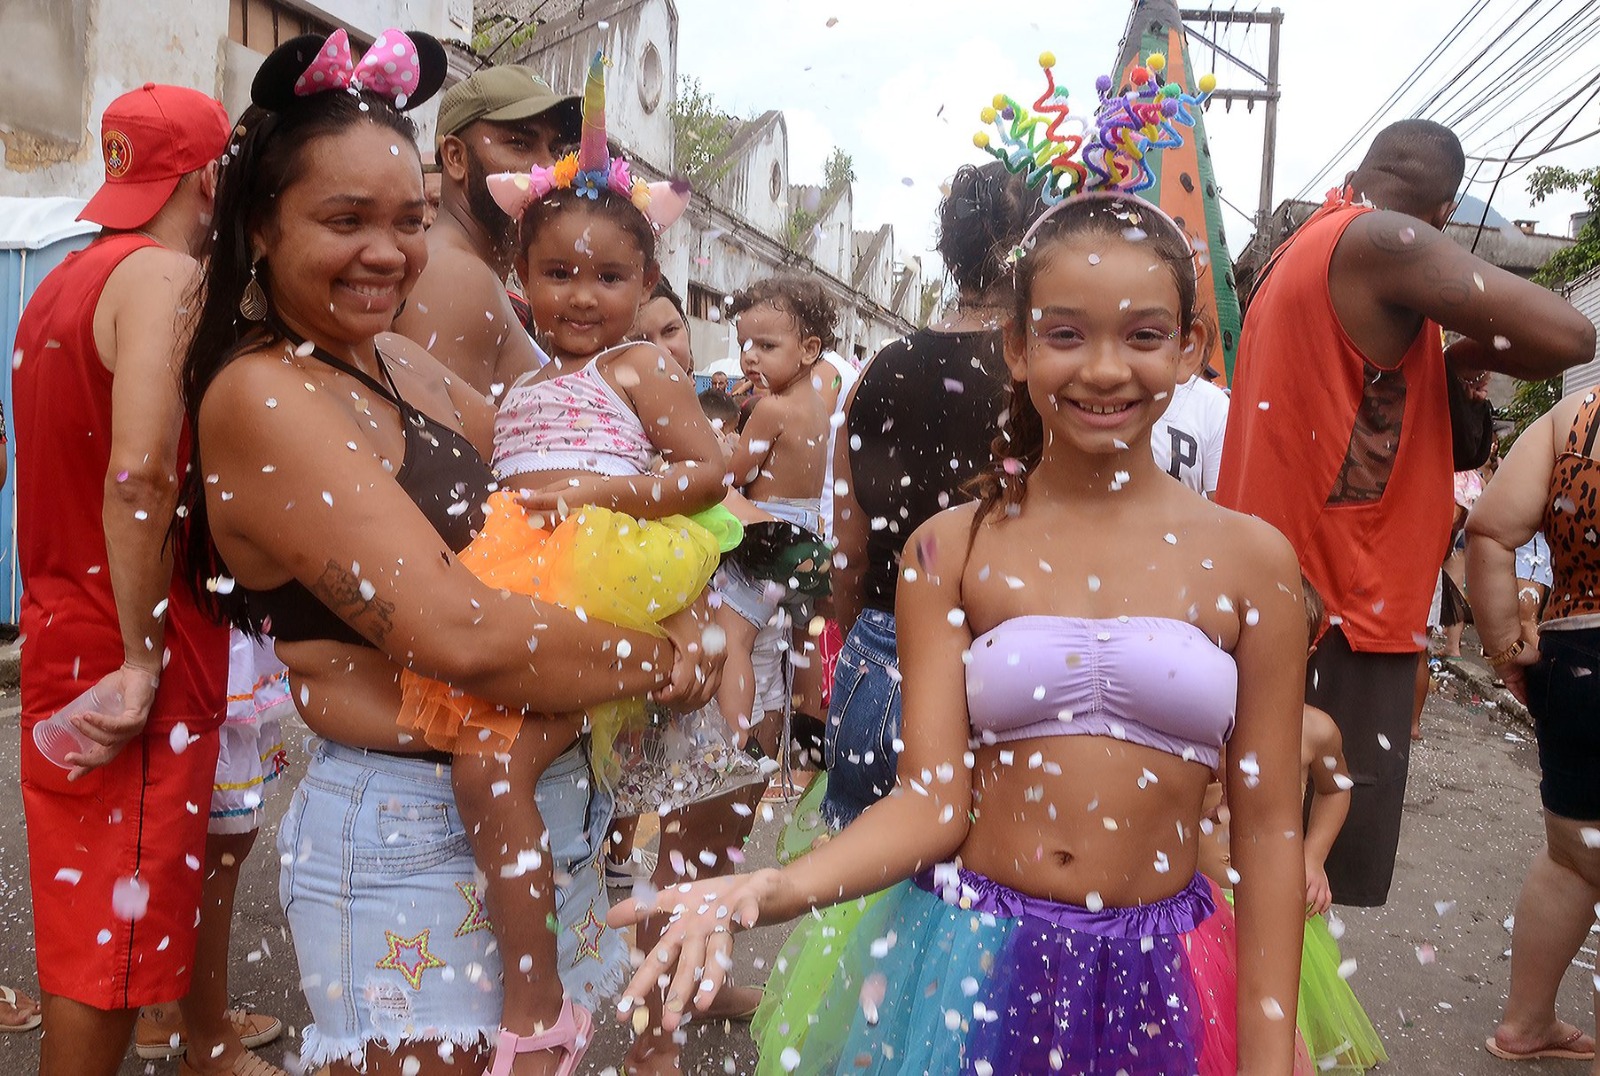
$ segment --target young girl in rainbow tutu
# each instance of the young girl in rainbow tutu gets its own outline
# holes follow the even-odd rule
[[[1015,135],[1018,166],[1038,171],[1051,204],[1013,253],[1017,294],[1004,341],[1013,392],[994,460],[977,481],[978,502],[936,515],[907,542],[897,596],[904,742],[893,792],[828,841],[782,869],[701,881],[612,909],[616,926],[661,913],[670,924],[626,991],[624,1009],[664,987],[669,1025],[705,1008],[725,980],[733,932],[885,891],[835,947],[836,972],[811,993],[779,981],[790,1038],[780,1068],[808,1073],[996,1073],[1271,1074],[1310,1070],[1296,1051],[1295,1012],[1303,897],[1298,751],[1305,657],[1299,569],[1290,545],[1266,524],[1222,509],[1165,475],[1150,456],[1150,431],[1176,386],[1200,368],[1211,339],[1197,308],[1195,254],[1180,225],[1128,193],[1147,177],[1143,109],[1165,91],[1155,84],[1104,103],[1088,136],[1062,134],[1007,97],[989,114]],[[1226,748],[1239,917],[1196,867],[1205,790]],[[1048,94],[1035,109],[1063,108]]]
[[[660,279],[654,239],[687,205],[687,186],[634,182],[627,161],[609,156],[605,140],[603,58],[597,54],[587,75],[581,148],[549,169],[487,177],[489,190],[503,210],[520,221],[517,267],[536,323],[548,340],[551,362],[510,386],[495,420],[493,461],[500,488],[490,496],[484,530],[459,556],[463,564],[490,585],[583,611],[587,617],[662,636],[703,591],[724,550],[737,543],[738,524],[718,506],[723,496],[723,457],[685,371],[654,344],[627,341],[639,307]],[[590,1039],[591,1015],[561,994],[554,933],[555,885],[534,790],[542,773],[588,727],[595,777],[609,785],[617,774],[611,746],[620,729],[644,715],[644,699],[622,699],[582,714],[530,719],[406,670],[399,723],[438,750],[453,752],[452,787],[487,886],[487,910],[505,966],[504,1013],[491,1076],[510,1074],[518,1053],[564,1049],[559,1074],[573,1073]],[[699,633],[686,627],[679,647],[700,645]]]

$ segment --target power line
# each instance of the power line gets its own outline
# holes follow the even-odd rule
[[[1472,73],[1474,68],[1498,44],[1500,48],[1500,55],[1504,55],[1530,32],[1542,24],[1542,19],[1524,29],[1515,41],[1506,42],[1503,37],[1509,33],[1537,7],[1547,0],[1531,0],[1504,29],[1495,28],[1485,35],[1483,47],[1471,58],[1458,67],[1456,73],[1440,86],[1424,101],[1413,109],[1414,115],[1431,118],[1431,110],[1454,86],[1470,75],[1474,82],[1479,76]]]
[[[1465,93],[1453,112],[1438,118],[1449,127],[1476,116],[1476,121],[1459,135],[1465,140],[1492,122],[1510,106],[1545,83],[1555,70],[1547,61],[1562,53],[1573,54],[1600,30],[1600,25],[1581,17],[1600,5],[1594,0],[1588,0],[1570,19],[1508,65],[1507,69],[1495,78],[1487,93],[1480,96]]]
[[[1509,157],[1514,157],[1524,141],[1537,129],[1582,94],[1588,86],[1582,86],[1565,99],[1525,132],[1513,147],[1507,161],[1502,164],[1500,173],[1490,191],[1489,198],[1485,200],[1484,210],[1471,250],[1475,253],[1478,241],[1481,237],[1494,198],[1501,182],[1505,178]],[[1565,133],[1587,105],[1600,95],[1600,84],[1595,84],[1588,97],[1578,108],[1546,146],[1543,152],[1547,152]]]
[[[1455,41],[1487,8],[1490,0],[1475,0],[1473,6],[1445,35],[1401,82],[1389,96],[1362,125],[1318,170],[1313,176],[1295,195],[1296,199],[1302,198],[1318,184],[1343,158],[1355,146],[1391,111],[1396,103],[1421,75],[1436,63]]]
[[[1548,154],[1562,150],[1589,140],[1600,135],[1600,128],[1585,134],[1524,157],[1493,157],[1466,155],[1467,160],[1490,164],[1509,163],[1527,163],[1535,161]],[[1468,187],[1477,181],[1469,181]]]

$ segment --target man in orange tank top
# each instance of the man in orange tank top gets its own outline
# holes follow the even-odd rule
[[[47,1076],[111,1076],[119,1067],[139,1005],[173,1000],[186,993],[194,960],[207,816],[224,703],[227,631],[206,617],[172,571],[169,541],[187,439],[177,382],[182,313],[194,301],[195,257],[209,234],[216,169],[231,129],[221,104],[191,89],[148,84],[111,102],[102,120],[106,182],[80,215],[105,230],[41,281],[17,328],[14,385],[19,556],[25,586],[22,607],[22,778],[44,1023],[40,1071]],[[55,764],[35,747],[32,729],[93,685],[103,699],[122,698],[118,712],[84,714],[73,722],[91,745]]]
[[[1474,257],[1443,235],[1465,167],[1461,145],[1449,128],[1427,121],[1406,119],[1379,132],[1362,163],[1263,268],[1242,332],[1217,500],[1274,524],[1294,543],[1306,575],[1326,601],[1330,623],[1308,670],[1308,702],[1333,714],[1341,729],[1354,787],[1350,814],[1326,864],[1335,902],[1360,906],[1384,905],[1392,878],[1409,757],[1411,708],[1418,656],[1426,645],[1426,616],[1452,520],[1452,456],[1446,365],[1542,380],[1594,355],[1594,329],[1562,298]],[[1445,356],[1441,327],[1464,335]]]

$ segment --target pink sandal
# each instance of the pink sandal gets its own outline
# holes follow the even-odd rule
[[[500,1030],[494,1060],[484,1076],[510,1076],[516,1054],[555,1049],[565,1050],[567,1056],[556,1071],[556,1076],[572,1076],[589,1048],[592,1038],[592,1017],[588,1010],[565,998],[557,1022],[546,1030],[524,1037],[504,1029]]]

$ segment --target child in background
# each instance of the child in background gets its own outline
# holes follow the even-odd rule
[[[627,340],[640,306],[659,278],[654,237],[683,211],[686,189],[633,183],[626,160],[609,158],[604,138],[603,59],[595,56],[584,94],[583,140],[576,155],[528,174],[489,176],[488,187],[503,211],[519,221],[518,271],[536,324],[551,342],[549,364],[516,380],[495,419],[493,458],[501,489],[490,496],[484,530],[460,555],[461,562],[489,584],[582,610],[593,618],[674,638],[677,647],[699,643],[699,630],[679,641],[671,620],[696,600],[718,561],[719,538],[701,524],[722,498],[722,454],[696,403],[688,374],[658,347]],[[506,710],[405,670],[400,722],[436,748],[455,753],[451,783],[486,886],[487,907],[505,967],[503,1018],[491,1076],[508,1076],[523,1052],[565,1050],[559,1073],[572,1073],[589,1044],[591,1021],[586,1010],[563,995],[556,969],[555,884],[534,789],[543,770],[570,747],[587,719],[593,730],[595,772],[605,781],[616,776],[611,741],[630,718],[644,719],[643,700],[623,700],[578,716],[531,716]],[[650,472],[658,454],[665,468]]]
[[[1301,748],[1301,784],[1310,789],[1311,803],[1304,840],[1307,920],[1303,940],[1296,1026],[1318,1071],[1357,1075],[1388,1059],[1382,1042],[1347,981],[1338,972],[1342,961],[1335,935],[1325,917],[1333,902],[1324,862],[1348,814],[1352,784],[1343,755],[1341,733],[1330,715],[1307,704],[1303,709]],[[1227,809],[1221,803],[1221,785],[1213,784],[1207,804],[1215,802],[1214,825],[1201,847],[1201,870],[1231,896],[1234,875],[1229,860]],[[1323,602],[1309,582],[1302,578],[1307,622],[1313,652],[1325,614]]]
[[[786,736],[782,718],[789,710],[789,683],[784,655],[794,647],[789,624],[809,622],[806,600],[827,594],[828,553],[821,537],[820,496],[825,470],[830,406],[819,387],[817,365],[822,351],[836,343],[837,308],[819,284],[800,277],[782,276],[761,281],[736,295],[730,309],[739,333],[742,370],[762,393],[744,423],[730,466],[734,489],[777,522],[748,526],[740,555],[722,568],[718,588],[724,600],[716,619],[728,636],[728,659],[716,701],[730,723],[743,730],[752,730],[766,757],[777,758]]]

